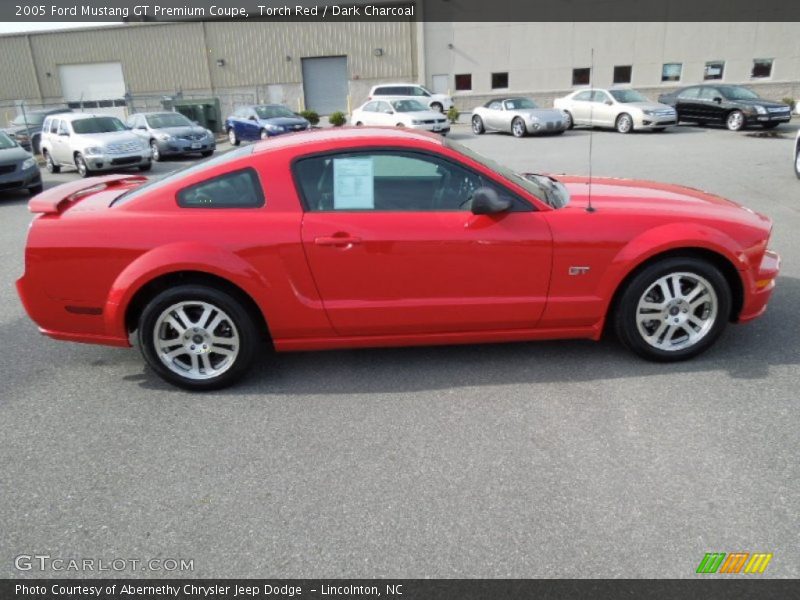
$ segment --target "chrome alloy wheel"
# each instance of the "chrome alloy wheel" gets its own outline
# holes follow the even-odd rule
[[[662,351],[677,351],[694,346],[710,332],[717,320],[719,309],[719,302],[713,286],[704,278],[696,274],[687,272],[678,272],[663,276],[649,286],[639,300],[636,310],[636,321],[639,333],[647,344]]]
[[[623,114],[618,118],[617,125],[617,131],[621,133],[627,133],[632,130],[633,126],[632,118],[627,114]]]
[[[730,113],[727,119],[726,124],[728,129],[732,131],[739,131],[743,127],[744,123],[744,116],[742,112],[737,110]]]
[[[231,317],[215,305],[202,301],[183,301],[167,308],[159,315],[154,327],[153,344],[160,359],[171,371],[182,377],[194,380],[202,380],[216,377],[230,369],[235,362],[240,350],[239,334]]]
[[[526,126],[522,119],[518,118],[513,121],[512,127],[512,132],[515,137],[523,137],[527,132]]]

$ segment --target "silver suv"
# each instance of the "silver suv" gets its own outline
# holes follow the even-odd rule
[[[134,134],[117,117],[82,113],[67,113],[47,117],[43,123],[41,148],[48,170],[52,173],[58,173],[63,166],[74,166],[82,177],[86,177],[95,172],[126,168],[137,168],[142,171],[150,171],[152,157],[149,145]]]

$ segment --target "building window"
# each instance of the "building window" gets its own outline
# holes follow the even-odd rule
[[[631,83],[632,73],[632,66],[628,65],[629,66],[615,66],[613,73],[613,84],[626,84]]]
[[[753,66],[751,74],[751,78],[767,78],[771,77],[771,73],[773,61],[773,59],[755,59],[753,62]]]
[[[472,89],[472,78],[471,74],[455,74],[455,87],[456,91],[466,91]]]
[[[720,80],[723,78],[725,61],[710,61],[705,63],[704,80]]]
[[[499,73],[491,73],[491,89],[504,89],[509,87],[508,82],[509,82],[508,73],[506,72]]]
[[[665,63],[662,67],[662,71],[661,82],[673,82],[680,81],[682,68],[682,63]]]
[[[572,75],[572,86],[582,85],[586,85],[590,83],[591,69],[589,68],[574,68]]]

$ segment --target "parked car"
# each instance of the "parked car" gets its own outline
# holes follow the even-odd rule
[[[40,171],[36,159],[26,150],[13,139],[3,132],[0,132],[0,191],[7,191],[26,190],[32,195],[40,193],[43,189]]]
[[[58,173],[63,166],[75,167],[82,178],[100,171],[128,168],[137,168],[141,171],[148,171],[152,167],[150,146],[126,127],[121,120],[113,116],[84,113],[67,113],[47,117],[44,122],[42,133],[42,152],[48,171]]]
[[[309,121],[291,111],[288,107],[278,104],[244,106],[236,109],[232,115],[226,119],[224,126],[232,145],[239,145],[241,141],[264,139],[284,134],[306,130],[310,127]]]
[[[545,133],[562,134],[567,128],[569,124],[563,111],[555,109],[540,109],[533,100],[526,98],[505,98],[491,100],[482,106],[474,109],[471,120],[473,134],[479,135],[487,131],[499,131],[510,132],[516,137],[523,137],[528,134],[541,134]]]
[[[710,84],[685,87],[671,93],[661,95],[658,100],[676,108],[679,121],[688,121],[703,125],[707,123],[724,124],[730,131],[738,131],[749,125],[759,124],[765,128],[770,129],[791,120],[791,107],[783,103],[766,100],[748,88],[737,85]]]
[[[794,145],[794,168],[796,176],[800,179],[800,130],[798,130]]]
[[[612,128],[621,133],[628,133],[635,130],[645,130],[662,131],[669,126],[677,124],[676,110],[667,105],[650,101],[636,90],[630,89],[587,89],[573,92],[563,97],[554,100],[554,106],[566,113],[570,128],[575,125]]]
[[[439,113],[428,108],[417,100],[399,99],[369,100],[360,107],[354,110],[351,116],[351,123],[357,126],[370,126],[405,127],[435,132],[444,135],[451,130],[446,118]]]
[[[431,109],[441,113],[448,111],[453,105],[453,99],[446,95],[433,93],[423,86],[414,84],[404,83],[390,83],[373,86],[370,91],[368,96],[368,100],[378,99],[385,97],[391,97],[399,99],[415,99],[420,101],[427,105]]]
[[[191,121],[185,116],[176,112],[150,112],[131,115],[126,122],[127,127],[148,143],[151,149],[153,160],[160,161],[164,156],[198,153],[204,157],[210,156],[216,150],[216,142],[212,132]]]
[[[763,314],[779,270],[779,256],[768,249],[771,219],[711,194],[681,186],[615,179],[559,178],[514,172],[446,138],[407,129],[352,128],[298,134],[277,144],[261,143],[234,150],[152,182],[136,176],[110,175],[89,182],[75,181],[43,192],[28,203],[35,217],[28,231],[24,274],[16,285],[28,314],[46,335],[57,339],[128,347],[134,330],[146,361],[164,380],[191,390],[219,388],[240,379],[269,342],[277,351],[570,338],[600,339],[607,321],[631,350],[653,361],[685,360],[709,348],[730,321],[747,322]],[[589,211],[587,192],[594,188]]]
[[[35,154],[40,154],[41,129],[44,119],[49,115],[67,112],[72,112],[70,108],[51,108],[53,109],[28,110],[16,116],[3,131],[13,138],[25,149],[31,151]]]

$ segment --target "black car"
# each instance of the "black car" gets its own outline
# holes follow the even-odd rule
[[[68,108],[54,108],[52,109],[28,110],[23,116],[22,112],[9,122],[9,127],[2,130],[17,142],[21,146],[37,155],[40,151],[41,129],[43,121],[48,115],[69,112],[73,112]]]
[[[748,125],[759,124],[768,129],[773,128],[792,119],[789,105],[764,99],[746,87],[734,85],[709,85],[687,86],[672,93],[659,95],[659,102],[674,106],[678,114],[678,120],[694,122],[702,125],[707,123],[724,124],[730,131],[737,131]]]

